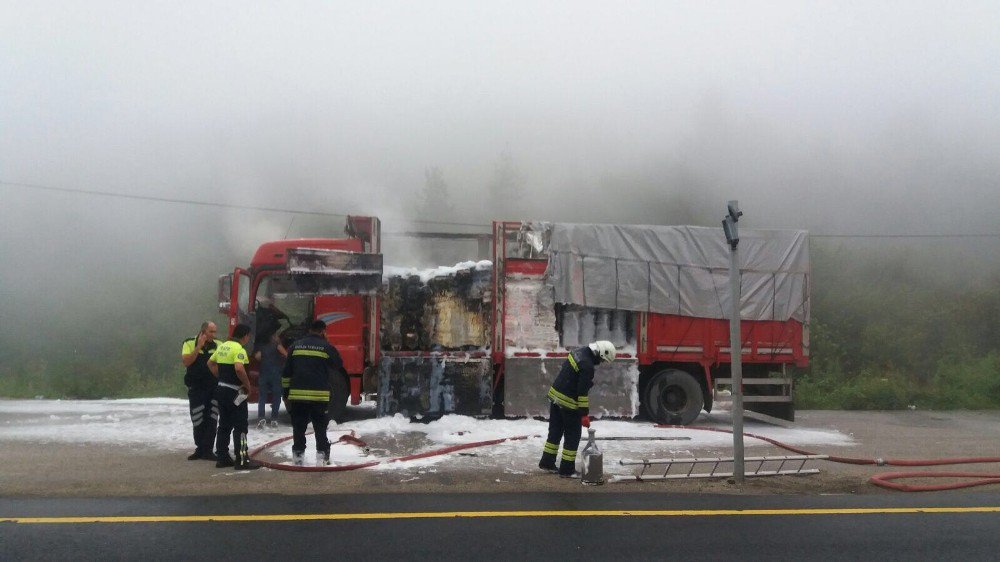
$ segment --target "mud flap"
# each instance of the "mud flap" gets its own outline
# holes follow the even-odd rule
[[[439,417],[446,414],[489,415],[492,409],[492,366],[488,357],[476,358],[466,356],[433,355],[429,356],[383,356],[379,365],[378,380],[378,416],[390,416],[398,413],[410,417]]]
[[[506,416],[548,417],[549,405],[546,395],[565,358],[518,358],[505,359],[505,382],[504,410]],[[639,374],[637,360],[618,360],[611,364],[600,365],[595,369],[594,386],[590,392],[591,416],[632,418],[639,413],[639,400],[637,388]]]

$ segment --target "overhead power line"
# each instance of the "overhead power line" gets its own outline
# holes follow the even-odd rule
[[[261,206],[243,205],[228,203],[129,194],[92,190],[57,187],[37,184],[5,181],[0,180],[0,185],[48,191],[166,203],[267,212],[283,213],[295,215],[306,215],[347,218],[348,214]],[[834,239],[838,238],[877,239],[896,239],[917,238],[932,239],[955,238],[1000,238],[1000,233],[958,233],[924,234],[830,234],[809,233],[810,238]],[[476,223],[407,219],[408,222],[420,224],[471,227],[489,229],[491,225]],[[385,233],[389,235],[414,234],[412,233]]]
[[[809,233],[810,238],[987,238],[1000,237],[1000,233],[966,233],[944,234],[815,234]]]
[[[154,196],[136,195],[102,191],[57,187],[27,183],[0,181],[0,185],[39,190],[97,196],[156,202],[232,209],[282,213],[298,215],[306,215],[347,218],[349,214],[271,207],[247,205]],[[471,223],[407,219],[410,223],[489,228],[489,225]]]

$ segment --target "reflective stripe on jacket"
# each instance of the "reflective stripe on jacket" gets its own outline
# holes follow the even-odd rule
[[[330,401],[330,383],[331,369],[336,372],[331,376],[339,376],[343,369],[343,363],[338,351],[322,336],[310,334],[295,342],[288,350],[288,355],[281,381],[283,389],[287,391],[287,400],[302,401],[325,402]]]
[[[589,391],[593,385],[594,367],[597,359],[589,347],[582,347],[571,352],[562,366],[558,375],[547,393],[547,397],[555,404],[567,410],[577,410],[582,415],[589,415]]]

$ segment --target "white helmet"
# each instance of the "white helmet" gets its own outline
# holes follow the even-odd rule
[[[609,341],[601,340],[589,344],[589,348],[604,362],[613,362],[616,356],[616,349],[614,344]]]

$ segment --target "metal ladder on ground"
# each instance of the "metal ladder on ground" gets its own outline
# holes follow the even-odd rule
[[[694,478],[723,478],[733,476],[733,457],[714,457],[708,458],[627,459],[620,460],[619,465],[637,467],[634,476],[618,475],[613,477],[612,481],[645,481]],[[826,460],[828,455],[792,455],[790,456],[771,456],[745,457],[745,477],[816,474],[820,469],[804,467],[809,460]],[[658,468],[653,473],[649,473],[654,467],[664,467],[660,474]],[[728,468],[728,472],[723,471]]]

